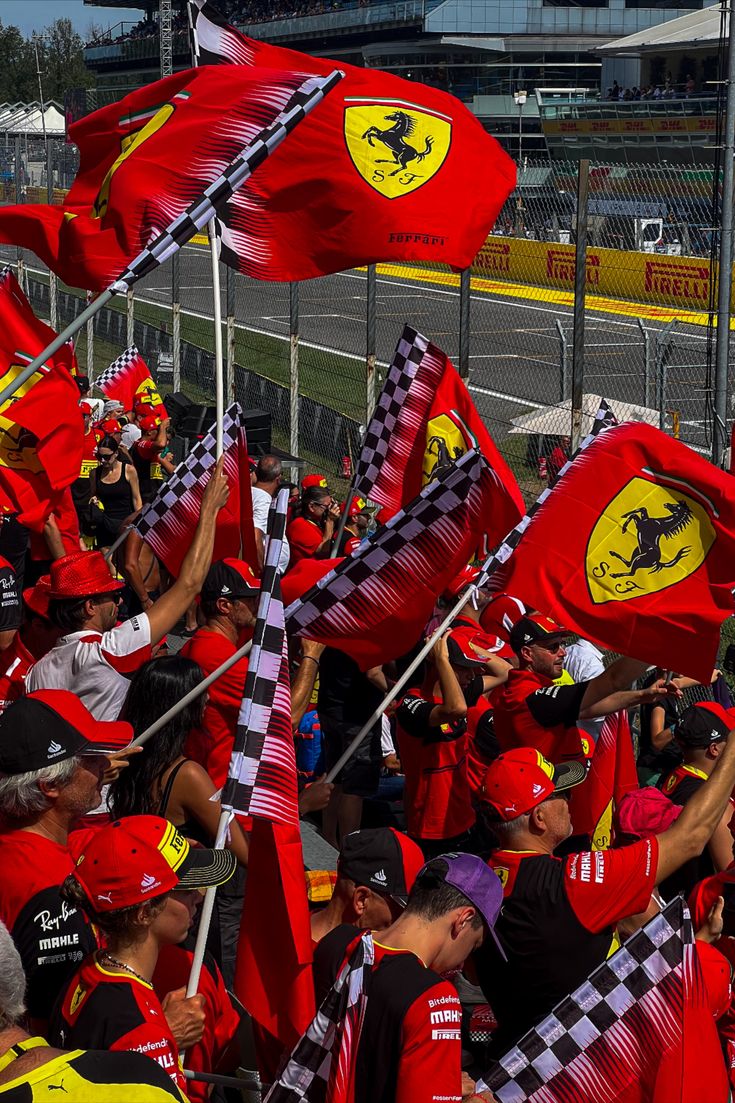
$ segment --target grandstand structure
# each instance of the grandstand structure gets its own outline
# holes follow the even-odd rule
[[[538,89],[569,92],[576,101],[598,101],[601,91],[603,56],[598,50],[614,39],[643,31],[702,7],[702,0],[214,0],[234,25],[250,36],[341,61],[387,70],[403,77],[445,89],[464,101],[486,127],[516,159],[547,155],[547,138],[542,128],[543,98],[533,94]],[[129,91],[161,76],[161,46],[158,0],[84,0],[88,6],[141,8],[139,23],[120,23],[85,49],[85,62],[97,74],[97,89],[90,109],[120,98]],[[190,64],[184,0],[172,0],[171,29],[171,62],[176,70]],[[615,157],[614,150],[597,150],[597,156]]]

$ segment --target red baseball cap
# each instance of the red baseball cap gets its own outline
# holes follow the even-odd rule
[[[471,642],[464,633],[450,634],[447,638],[447,646],[449,662],[453,666],[478,669],[485,665],[485,660],[473,647]]]
[[[518,620],[526,614],[525,606],[521,600],[509,594],[502,593],[496,596],[481,610],[480,617],[480,625],[485,631],[498,637],[508,643],[511,630]]]
[[[96,912],[105,913],[136,905],[176,889],[198,889],[224,884],[234,875],[237,860],[231,851],[192,847],[168,820],[157,816],[137,815],[123,818],[95,832],[79,857],[73,874]]]
[[[586,777],[586,770],[581,762],[571,761],[554,766],[536,749],[529,747],[519,747],[501,754],[488,768],[481,789],[481,799],[491,807],[499,819],[508,822],[532,810],[554,793],[565,791],[583,782]]]
[[[80,551],[71,553],[54,561],[51,566],[51,585],[49,596],[54,599],[63,599],[80,598],[94,595],[119,591],[123,588],[124,583],[112,577],[108,564],[101,551]]]
[[[89,403],[85,401],[81,401],[79,404],[79,408],[84,416],[91,416],[93,412],[93,408]]]
[[[350,833],[343,838],[338,861],[338,875],[347,878],[380,894],[389,896],[404,908],[417,875],[426,862],[420,847],[404,834],[389,827],[361,829]]]
[[[0,774],[13,775],[39,770],[78,755],[105,755],[126,748],[133,739],[133,727],[122,721],[108,722],[97,721],[75,694],[69,691],[48,689],[32,692],[12,703],[0,717]]]
[[[26,606],[35,614],[49,621],[50,581],[50,575],[45,575],[40,577],[33,587],[26,588],[23,592],[23,600]]]
[[[139,417],[138,424],[142,431],[147,431],[158,428],[160,424],[160,418],[154,414],[147,413],[145,416]]]
[[[467,564],[447,585],[442,595],[442,598],[450,601],[459,596],[461,592],[474,582],[480,574],[480,569]]]
[[[367,505],[364,499],[357,497],[353,497],[350,503],[350,506],[347,512],[348,519],[366,511]],[[344,501],[340,503],[340,511],[344,513],[347,503]]]
[[[215,600],[220,597],[232,598],[253,597],[259,594],[260,582],[247,562],[233,557],[217,561],[211,565],[202,587],[201,595],[204,600]]]
[[[307,489],[310,487],[318,487],[327,488],[327,478],[322,474],[318,474],[314,474],[306,475],[301,482],[302,489]]]
[[[122,433],[122,426],[118,420],[110,418],[102,421],[98,423],[97,428],[106,434]]]

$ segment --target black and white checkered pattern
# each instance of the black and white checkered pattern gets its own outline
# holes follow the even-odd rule
[[[481,572],[474,584],[477,589],[487,586],[492,575],[507,562],[520,541],[535,514],[546,501],[555,487],[546,487],[541,493],[525,515],[505,538],[501,544],[483,565]],[[607,400],[602,399],[589,434],[581,443],[578,449],[560,469],[555,486],[577,457],[604,431],[619,424]]]
[[[369,982],[374,961],[374,946],[371,934],[366,931],[343,966],[333,987],[327,995],[312,1022],[293,1050],[287,1063],[265,1097],[263,1103],[323,1103],[336,1068],[351,1069],[359,1040],[360,1026],[368,996]],[[352,1095],[334,1093],[329,1095],[330,1099],[345,1101]]]
[[[286,526],[289,491],[283,488],[271,505],[257,618],[228,777],[222,796],[222,807],[243,814],[298,826],[296,761],[292,732],[288,651],[278,569]]]
[[[693,970],[694,938],[688,910],[682,898],[677,896],[666,908],[632,936],[577,989],[565,999],[496,1064],[484,1080],[499,1103],[551,1102],[568,1103],[582,1099],[609,1103],[618,1098],[615,1087],[606,1080],[610,1069],[623,1068],[628,1078],[639,1078],[634,1062],[646,1060],[645,1036],[662,1055],[680,1042],[683,1034],[682,1008],[685,988]],[[636,1018],[634,1031],[625,1019],[633,1013]],[[630,1032],[636,1037],[636,1045],[631,1044]]]
[[[430,586],[445,567],[466,535],[467,515],[464,505],[480,510],[488,479],[496,478],[485,460],[476,450],[470,450],[427,486],[416,498],[306,593],[287,608],[286,617],[291,632],[310,634],[318,624],[319,639],[335,633],[353,633],[359,637],[370,631],[403,596],[399,584],[406,573]]]
[[[428,339],[406,324],[397,344],[383,388],[372,418],[367,428],[360,456],[357,462],[354,481],[354,491],[366,498],[373,498],[373,494],[387,456],[395,451],[397,426],[402,414],[406,417],[406,400],[423,360],[429,343]],[[425,403],[427,411],[431,404],[437,380],[429,380],[426,387]],[[417,431],[417,425],[413,425],[413,432]],[[414,416],[413,421],[420,421]],[[372,499],[380,501],[380,497]]]
[[[114,384],[120,375],[125,373],[137,360],[142,360],[141,354],[135,345],[133,345],[123,351],[95,380],[95,386],[105,393],[110,384]]]
[[[135,283],[167,260],[197,233],[202,230],[217,212],[306,116],[341,80],[344,74],[336,70],[327,77],[309,77],[300,85],[276,120],[261,131],[257,138],[247,146],[207,188],[199,199],[195,201],[143,250],[108,288],[115,293],[125,293]]]
[[[220,64],[253,64],[254,54],[246,38],[227,23],[217,9],[207,0],[188,0],[188,18],[191,54],[193,66]]]

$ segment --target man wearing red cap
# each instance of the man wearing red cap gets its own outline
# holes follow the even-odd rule
[[[683,754],[683,761],[658,786],[674,805],[684,807],[709,778],[726,746],[728,734],[735,726],[735,710],[727,710],[715,702],[700,702],[686,709],[675,726],[674,737]],[[697,882],[727,868],[733,861],[733,837],[729,828],[734,806],[730,801],[706,848],[700,856],[686,863],[660,887],[664,897],[669,900],[680,891],[687,896]]]
[[[562,674],[567,633],[551,619],[538,613],[529,613],[519,619],[510,631],[510,644],[518,658],[519,669],[510,671],[506,683],[492,695],[495,732],[502,751],[519,746],[535,747],[553,763],[576,758],[588,758],[593,750],[590,734],[578,727],[578,720],[602,717],[619,710],[682,694],[676,685],[660,679],[644,690],[631,690],[627,688],[647,670],[647,664],[626,658],[617,659],[599,677],[574,684],[558,685],[553,684]]]
[[[492,1043],[497,1054],[503,1054],[529,1029],[542,1020],[560,999],[576,989],[618,944],[615,924],[650,907],[652,889],[705,847],[726,808],[735,779],[735,735],[733,731],[709,781],[694,795],[678,818],[665,832],[619,849],[578,853],[559,859],[554,852],[573,832],[568,803],[569,791],[585,779],[583,764],[573,761],[554,766],[536,750],[525,746],[502,754],[488,769],[483,790],[483,813],[500,844],[489,860],[503,884],[504,905],[497,929],[508,963],[488,947],[475,957],[480,983],[500,1025]]]
[[[59,636],[59,629],[50,621],[49,608],[50,576],[46,575],[40,578],[34,587],[30,587],[23,591],[23,619],[10,645],[0,656],[0,713],[24,693],[26,677],[32,665],[54,646]]]
[[[70,689],[83,701],[97,719],[112,720],[118,716],[128,690],[127,676],[150,657],[151,650],[178,621],[199,592],[211,560],[217,514],[227,500],[229,490],[221,459],[204,491],[198,525],[176,582],[146,611],[117,626],[118,612],[123,584],[111,576],[108,565],[100,552],[80,552],[54,561],[51,571],[50,612],[52,621],[65,632],[54,648],[31,668],[27,681],[28,689]]]
[[[369,522],[369,516],[366,512],[366,503],[362,498],[353,497],[350,502],[344,529],[338,545],[334,552],[335,556],[341,557],[350,555],[358,548],[367,534]],[[343,501],[340,505],[340,513],[344,513],[348,503]]]
[[[72,692],[49,690],[31,694],[10,705],[0,718],[0,813],[5,827],[0,835],[0,863],[4,872],[0,882],[0,917],[9,929],[21,955],[28,980],[27,1002],[32,1019],[47,1020],[61,984],[96,942],[93,932],[80,913],[65,906],[59,895],[59,886],[74,866],[67,845],[69,831],[78,819],[99,805],[103,775],[109,764],[109,755],[129,745],[133,732],[127,723],[98,723]]]
[[[299,514],[288,524],[286,532],[291,550],[290,566],[292,567],[303,558],[328,558],[331,554],[335,526],[339,517],[339,506],[332,498],[327,487],[311,485],[304,490],[299,507]]]
[[[173,465],[168,461],[163,461],[161,455],[167,444],[167,430],[170,422],[168,418],[160,419],[155,413],[148,413],[138,419],[141,436],[133,445],[130,451],[139,480],[141,495],[144,504],[151,502],[158,492],[166,476],[173,472]]]

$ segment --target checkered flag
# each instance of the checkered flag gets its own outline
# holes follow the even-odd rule
[[[289,630],[344,650],[365,670],[406,653],[419,638],[433,608],[436,597],[472,556],[499,482],[497,474],[476,450],[470,450],[447,468],[408,505],[285,611]]]
[[[565,473],[574,461],[601,433],[618,424],[618,420],[606,399],[601,399],[599,407],[588,435],[581,443],[575,453],[571,456],[560,470],[554,487],[546,487],[541,493],[525,515],[504,539],[483,565],[481,572],[474,585],[479,589],[491,585],[490,579],[509,559],[520,542],[534,515],[546,501]]]
[[[107,394],[109,388],[119,382],[121,376],[126,376],[142,357],[137,348],[134,344],[123,351],[95,380],[95,384],[103,393]]]
[[[220,176],[209,185],[199,199],[195,201],[146,247],[141,252],[108,288],[114,293],[124,293],[139,280],[167,260],[209,222],[251,175],[318,103],[341,81],[343,74],[337,70],[326,77],[308,77],[290,98],[285,108],[272,124],[262,130],[256,138],[230,163]]]
[[[683,1043],[683,1009],[696,965],[692,923],[683,899],[677,896],[666,908],[632,936],[582,984],[497,1063],[477,1091],[490,1089],[499,1103],[569,1103],[583,1099],[603,1103],[619,1100],[632,1085],[641,1084],[635,1098],[654,1098],[645,1086],[656,1074],[662,1058]]]
[[[188,18],[191,54],[193,66],[217,64],[254,64],[254,52],[247,39],[228,24],[218,10],[207,0],[188,0]]]
[[[432,353],[433,348],[426,337],[406,324],[398,342],[382,391],[366,433],[360,456],[357,462],[354,483],[354,492],[395,509],[399,508],[406,468],[417,434],[423,430],[429,415],[429,411],[444,370],[444,361]]]
[[[183,558],[189,546],[200,515],[203,492],[216,462],[216,431],[213,425],[202,440],[198,441],[151,502],[145,507],[135,526],[137,531],[174,576],[178,575]],[[246,435],[241,423],[242,411],[235,402],[225,412],[223,418],[223,447],[224,469],[230,488],[229,500],[217,516],[213,560],[240,555],[244,516],[252,521]]]
[[[336,1099],[347,1098],[334,1090],[337,1077],[345,1088],[349,1083],[354,1067],[374,959],[374,946],[372,936],[368,931],[360,939],[343,966],[333,987],[327,995],[313,1020],[295,1047],[285,1066],[265,1097],[263,1103],[323,1103],[325,1098]],[[328,1095],[330,1084],[333,1089]]]
[[[240,814],[256,816],[276,822],[298,825],[296,766],[291,720],[290,688],[288,650],[278,570],[285,531],[288,505],[288,490],[280,490],[270,509],[264,569],[261,580],[258,612],[228,778],[223,791],[222,806]]]

